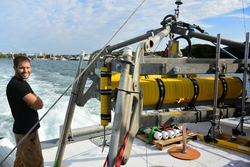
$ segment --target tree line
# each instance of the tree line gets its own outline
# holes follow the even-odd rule
[[[198,58],[215,58],[216,56],[216,48],[217,47],[206,44],[195,44],[191,46],[191,53],[193,57]],[[235,48],[229,47],[225,47],[227,48],[222,48],[225,50],[230,53],[236,57],[240,59],[244,58],[245,50],[243,50]],[[220,54],[220,58],[232,58],[230,55],[225,52],[221,50]],[[184,47],[186,48],[181,49],[181,52],[184,54],[182,55],[188,57],[189,47],[189,46]],[[165,51],[158,51],[153,53],[158,56],[163,56],[165,55]]]
[[[216,56],[216,47],[211,45],[205,44],[195,44],[191,46],[191,53],[193,57],[198,58],[215,58]],[[240,59],[243,59],[244,57],[245,51],[243,50],[230,47],[223,48],[236,57]],[[188,57],[189,47],[189,46],[184,47],[186,48],[181,49],[181,52],[184,54],[182,55]],[[221,50],[220,54],[220,58],[232,58],[232,57],[223,51]],[[157,56],[165,56],[165,51],[155,51],[153,54]],[[81,55],[77,54],[73,55],[74,54],[69,55],[64,54],[62,55],[64,58],[73,57],[77,57]],[[8,55],[0,54],[0,58],[12,58],[12,55]],[[15,53],[14,56],[15,57],[22,55],[24,54],[22,53]],[[116,53],[119,54],[123,54],[121,53]],[[190,54],[189,56],[191,56]],[[134,55],[134,52],[133,53]]]

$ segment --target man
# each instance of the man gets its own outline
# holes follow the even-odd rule
[[[30,86],[26,81],[30,75],[31,71],[30,61],[27,57],[19,56],[14,59],[14,65],[13,67],[15,71],[15,75],[10,81],[7,86],[6,93],[11,110],[14,120],[13,130],[17,144],[25,135],[37,122],[39,120],[37,110],[42,109],[43,105],[42,101],[33,91]],[[17,147],[16,158],[14,163],[14,167],[43,167],[43,159],[41,150],[41,146],[37,130],[41,126],[38,124],[34,129],[21,144]]]

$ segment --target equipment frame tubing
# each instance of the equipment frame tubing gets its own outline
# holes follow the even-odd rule
[[[175,115],[176,119],[177,120],[173,120],[173,114],[170,113],[172,112],[167,112],[155,114],[142,114],[139,119],[140,124],[139,128],[143,128],[147,127],[156,126],[164,124],[186,123],[193,123],[197,122],[197,118],[195,116],[197,113],[197,111],[179,111],[178,114]],[[223,118],[227,118],[240,117],[242,113],[238,113],[236,109],[232,107],[228,107],[226,108],[220,108],[216,109],[222,114]],[[199,109],[200,112],[199,117],[200,117],[198,121],[201,122],[211,121],[213,114],[213,109],[211,110]],[[250,105],[246,105],[246,115],[244,116],[249,116],[250,114]]]
[[[54,167],[60,167],[62,162],[63,156],[65,150],[66,142],[69,132],[71,125],[72,119],[73,117],[76,104],[77,95],[76,91],[77,87],[77,81],[73,86],[67,111],[65,119],[62,133],[60,137],[57,153],[55,158]],[[85,53],[83,53],[80,58],[75,78],[77,78],[80,73],[83,60],[84,56]]]
[[[130,119],[129,115],[131,115],[132,105],[133,94],[127,94],[124,100],[125,100],[126,107],[124,107],[124,118],[123,116],[124,121],[121,123],[125,123],[121,125],[125,128],[121,129],[121,131],[120,139],[119,145],[122,145],[123,144],[123,140],[126,136],[127,132],[128,132],[130,123]],[[131,92],[132,92],[132,88],[133,82],[132,78],[128,78],[127,90]]]
[[[194,37],[200,39],[201,39],[212,42],[216,42],[216,37],[214,36],[209,35],[201,33],[196,32],[192,30],[189,30],[188,35],[190,37]],[[221,40],[221,44],[226,45],[233,47],[234,47],[242,49],[244,48],[244,44],[239,42],[237,42],[230,40],[222,38]]]
[[[242,107],[241,118],[240,131],[242,134],[243,130],[243,126],[244,116],[244,112],[242,111],[245,111],[245,103],[246,89],[246,85],[247,73],[247,69],[248,65],[247,63],[249,51],[249,33],[250,32],[246,33],[246,37],[245,52],[244,66],[243,81],[243,87],[242,91],[243,89],[242,96]]]
[[[214,96],[213,111],[213,117],[212,132],[212,139],[215,139],[215,126],[214,126],[216,115],[217,106],[218,90],[218,81],[219,67],[220,51],[220,47],[221,41],[220,34],[217,34],[217,40],[216,55],[216,70],[215,74],[214,89]]]
[[[129,156],[126,155],[130,155],[131,150],[127,151],[128,150],[127,148],[129,144],[129,139],[131,135],[130,122],[131,124],[132,107],[133,99],[134,95],[132,94],[127,94],[126,97],[126,102],[125,100],[126,107],[124,107],[124,115],[123,119],[124,119],[122,126],[123,126],[120,131],[120,135],[119,146],[120,147],[122,146],[126,137],[128,131],[130,131],[128,140],[127,141],[126,147],[125,147],[123,155],[123,159],[126,158],[124,159],[129,159]],[[128,86],[128,91],[132,92],[133,91],[132,88],[133,82],[132,78],[128,78],[128,83],[127,88]],[[123,160],[122,159],[121,164],[123,163]]]
[[[167,26],[166,28],[161,31],[153,37],[146,41],[146,47],[145,45],[146,51],[147,51],[151,50],[154,46],[154,45],[164,38],[165,37],[167,37],[170,32],[171,31],[170,26]]]
[[[118,154],[119,149],[119,144],[121,129],[124,128],[120,126],[124,125],[124,120],[125,112],[124,114],[125,108],[125,103],[126,92],[122,91],[118,91],[115,109],[115,114],[112,131],[111,139],[111,143],[109,151],[108,162],[108,167],[113,167],[114,163],[115,165],[116,158]],[[119,87],[120,90],[124,90],[127,91],[128,77],[130,68],[130,64],[128,62],[124,62],[124,61],[120,64],[122,64],[121,74],[120,78]],[[130,55],[125,58],[131,59]]]
[[[151,36],[152,36],[152,32],[147,32],[146,34],[136,37],[120,43],[110,46],[109,45],[106,49],[108,53],[113,51],[114,50],[130,45],[141,41],[146,39]]]

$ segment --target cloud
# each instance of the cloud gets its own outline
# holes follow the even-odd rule
[[[229,17],[242,18],[240,19],[245,18],[250,18],[250,15],[236,14],[228,14],[230,15],[225,15],[225,17]]]
[[[81,50],[85,50],[90,53],[103,47],[106,43],[115,33],[143,0],[121,0],[117,1],[113,0],[47,0],[40,1],[32,0],[0,0],[0,19],[1,25],[0,43],[1,41],[0,51],[7,52],[15,50],[29,53],[42,52],[61,54],[73,54],[80,53]],[[177,6],[171,1],[163,1],[147,0],[120,32],[111,43],[112,44],[122,41],[144,34],[149,30],[161,27],[160,23],[167,14],[174,14],[174,10]],[[180,11],[180,20],[188,22],[192,24],[197,24],[211,28],[215,25],[205,23],[201,20],[208,18],[215,18],[222,15],[226,15],[235,10],[242,8],[242,0],[223,0],[219,1],[215,0],[191,0],[182,2],[184,4],[179,7]],[[243,6],[248,7],[250,3],[250,0],[246,0]]]

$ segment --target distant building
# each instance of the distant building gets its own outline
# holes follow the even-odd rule
[[[64,57],[62,55],[58,55],[48,54],[43,57],[46,59],[54,60],[61,59]]]
[[[42,54],[40,51],[39,53],[34,53],[33,55],[29,55],[27,56],[31,59],[44,59],[45,55],[46,54]]]
[[[52,54],[51,54],[47,54],[43,57],[46,59],[52,59],[56,56]]]
[[[22,56],[28,57],[28,54],[27,53],[23,53]]]

